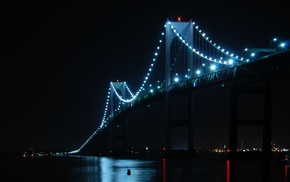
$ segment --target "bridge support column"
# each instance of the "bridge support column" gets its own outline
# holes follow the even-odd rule
[[[126,142],[127,130],[127,118],[122,118],[121,120],[114,123],[113,122],[113,127],[112,134],[111,134],[113,139],[112,140],[112,154],[117,155],[126,155],[127,146]]]
[[[230,151],[229,154],[230,164],[231,162],[230,169],[231,174],[230,177],[232,182],[236,181],[237,177],[237,164],[242,160],[243,162],[251,160],[257,161],[261,163],[262,167],[262,177],[264,182],[271,179],[271,161],[272,157],[271,144],[271,86],[233,86],[231,89],[231,105],[230,120],[229,143],[229,147]],[[238,128],[241,126],[262,126],[263,132],[262,140],[263,140],[262,152],[238,152]],[[253,94],[262,95],[263,97],[262,109],[263,109],[262,119],[258,120],[246,119],[242,120],[239,112],[241,108],[240,101],[242,101],[240,98],[241,94],[246,94],[243,96],[248,96],[249,94]],[[249,104],[254,104],[253,102]]]
[[[166,97],[166,116],[167,126],[166,147],[166,151],[169,156],[173,156],[180,153],[180,155],[185,156],[184,153],[189,157],[195,155],[194,147],[193,114],[193,91],[184,93],[180,93],[173,95],[168,94]]]

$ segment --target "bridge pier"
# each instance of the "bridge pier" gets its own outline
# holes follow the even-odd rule
[[[194,147],[194,142],[193,119],[193,91],[185,91],[187,92],[182,92],[171,94],[167,92],[166,99],[166,121],[167,125],[166,148],[166,152],[167,156],[173,156],[179,153],[184,156],[185,153],[189,158],[195,154]],[[179,129],[183,131],[186,136],[182,139],[186,140],[186,146],[183,148],[178,148],[178,146],[174,146],[174,142],[175,140],[174,135],[180,135],[180,130],[178,134],[174,134],[174,129]],[[185,105],[180,105],[183,104],[185,103]]]
[[[236,181],[237,177],[237,170],[239,162],[243,161],[243,162],[251,160],[257,161],[262,163],[262,175],[263,181],[268,181],[271,177],[271,161],[272,157],[271,144],[271,86],[232,86],[231,91],[231,105],[230,120],[229,143],[229,148],[230,150],[229,155],[231,176],[230,177],[232,182]],[[263,141],[262,152],[253,152],[255,153],[247,152],[238,152],[238,128],[241,126],[262,126],[263,132]],[[243,119],[245,120],[240,119],[240,114],[239,110],[241,109],[239,104],[242,100],[238,98],[242,94],[259,94],[263,95],[263,117],[261,120]]]
[[[112,129],[111,138],[112,136],[111,150],[112,154],[117,155],[126,155],[127,145],[127,118],[123,118],[120,120],[118,120],[114,123],[112,123]]]

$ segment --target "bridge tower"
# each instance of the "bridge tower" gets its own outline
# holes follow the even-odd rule
[[[115,114],[115,110],[114,109],[118,104],[119,103],[114,103],[114,98],[113,98],[115,94],[113,91],[114,87],[115,89],[122,98],[126,100],[127,99],[126,92],[126,83],[124,82],[111,82],[110,89],[111,90],[110,95],[110,115],[112,118]]]
[[[166,73],[165,77],[166,83],[166,90],[172,83],[172,79],[173,81],[171,70],[170,68],[173,60],[172,61],[171,52],[171,47],[174,39],[178,38],[175,33],[171,26],[173,26],[177,32],[180,32],[182,37],[187,41],[189,45],[193,45],[193,33],[194,29],[192,21],[186,22],[177,21],[179,22],[173,22],[167,21],[166,25],[165,44],[165,63],[166,69],[165,67]],[[187,53],[188,51],[187,57],[188,69],[189,67],[188,73],[189,77],[192,77],[194,73],[193,72],[193,56],[190,50],[188,48]]]
[[[121,119],[110,123],[110,130],[109,143],[111,144],[105,144],[105,146],[110,146],[109,150],[113,152],[123,152],[126,147],[126,119]],[[111,92],[110,93],[110,117],[114,117],[116,113],[115,108],[117,108],[117,106],[123,103],[120,103],[119,99],[114,99],[114,96],[116,96],[115,91],[125,100],[127,99],[126,84],[125,82],[111,82],[110,87]]]
[[[193,134],[193,121],[192,116],[193,116],[192,112],[193,98],[193,92],[189,91],[176,93],[170,93],[169,91],[172,84],[174,76],[171,70],[171,66],[174,60],[173,52],[171,52],[175,39],[179,39],[174,31],[181,33],[179,35],[183,37],[187,41],[189,45],[193,45],[193,33],[194,29],[192,21],[186,22],[180,22],[182,21],[173,22],[167,21],[166,25],[165,42],[165,69],[166,91],[167,89],[166,98],[166,121],[167,125],[166,148],[169,153],[176,149],[173,148],[174,133],[173,130],[180,128],[186,128],[187,138],[187,145],[188,151],[194,151]],[[186,103],[187,107],[184,107],[186,111],[184,115],[181,119],[174,116],[174,107],[177,104],[171,104],[177,100],[183,99],[187,99]],[[187,73],[189,77],[193,77],[193,56],[190,50],[186,49],[186,60],[185,61],[188,67],[188,73]],[[177,107],[181,107],[178,104]]]

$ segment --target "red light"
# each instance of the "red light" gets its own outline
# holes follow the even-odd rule
[[[163,147],[163,151],[167,150],[165,149],[167,148]]]
[[[178,17],[178,21],[181,21],[181,19],[182,18]]]
[[[119,82],[118,78],[116,81],[117,82]]]

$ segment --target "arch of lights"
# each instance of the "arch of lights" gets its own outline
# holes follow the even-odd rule
[[[228,65],[232,65],[233,63],[231,59],[227,61],[223,61],[220,59],[209,57],[206,55],[205,55],[199,51],[191,45],[190,46],[181,34],[177,32],[173,25],[172,26],[169,20],[168,23],[168,24],[172,30],[176,35],[182,42],[183,43],[193,52],[199,56],[210,61],[216,62],[220,64]],[[199,29],[199,26],[195,25],[195,22],[192,23],[194,27],[203,38],[214,47],[219,51],[227,56],[234,58],[239,61],[244,61],[244,59],[243,58],[239,58],[239,56],[234,56],[234,55],[232,52],[230,55],[229,51],[225,51],[225,50],[226,49],[222,48],[215,43],[207,37],[205,36],[206,34],[201,31],[203,30]]]
[[[144,89],[150,76],[151,71],[152,72],[154,64],[157,60],[160,47],[163,41],[164,36],[164,32],[163,32],[161,33],[162,37],[159,41],[159,45],[157,47],[153,57],[151,61],[150,66],[146,75],[139,89],[136,93],[135,95],[132,93],[128,86],[126,82],[124,82],[127,90],[131,96],[131,99],[124,99],[119,95],[111,81],[110,84],[112,87],[114,92],[121,102],[125,103],[129,103],[135,100],[138,96]],[[74,151],[67,152],[67,154],[71,154],[78,153],[95,135],[103,129],[103,127],[106,127],[112,116],[111,115],[107,116],[110,100],[110,94],[111,90],[109,87],[109,90],[107,94],[107,99],[106,99],[104,112],[101,124],[90,136],[77,150],[72,150]],[[209,61],[225,65],[232,65],[233,63],[231,59],[227,61],[223,61],[220,59],[213,58],[208,56],[201,53],[195,48],[191,45],[188,44],[181,34],[177,32],[175,28],[171,25],[170,21],[168,21],[168,24],[173,31],[180,40],[193,52],[199,56]],[[245,62],[243,58],[239,58],[239,56],[234,56],[233,52],[230,55],[229,51],[225,51],[225,49],[219,46],[207,37],[205,36],[206,34],[201,31],[194,21],[192,23],[194,27],[205,40],[222,53],[239,61]],[[117,110],[119,110],[122,103],[119,103]],[[164,27],[166,27],[166,23],[165,22]]]

